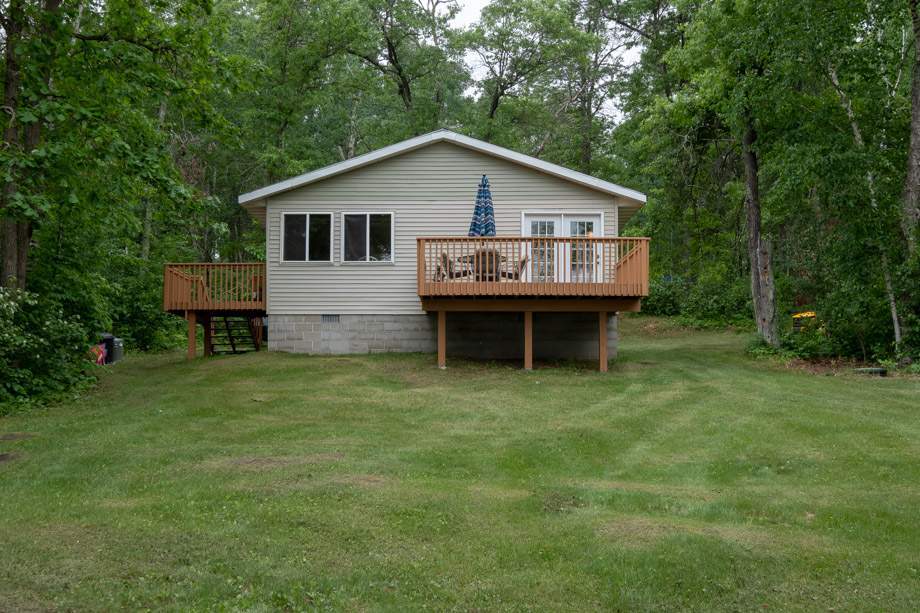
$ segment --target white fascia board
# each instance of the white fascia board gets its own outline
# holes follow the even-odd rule
[[[424,147],[439,142],[451,142],[457,145],[495,157],[506,160],[612,195],[626,198],[642,204],[646,202],[645,194],[604,180],[476,139],[446,130],[440,130],[400,142],[357,157],[334,164],[240,195],[238,200],[241,205],[251,204],[257,206],[264,203],[254,203],[268,197],[294,189]]]

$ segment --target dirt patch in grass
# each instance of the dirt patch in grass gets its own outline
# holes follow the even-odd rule
[[[640,549],[650,547],[667,538],[674,536],[700,536],[712,538],[736,544],[746,549],[764,549],[794,553],[800,550],[821,551],[830,548],[827,540],[819,536],[798,530],[794,531],[777,528],[766,529],[757,526],[709,523],[685,519],[644,516],[620,516],[604,525],[600,530],[601,534],[616,541],[625,547]]]
[[[200,465],[207,469],[219,469],[249,471],[260,471],[297,465],[336,462],[345,458],[344,454],[338,452],[320,453],[295,456],[244,456],[211,458]]]
[[[816,375],[834,376],[846,374],[853,374],[853,368],[865,367],[870,365],[854,360],[835,359],[815,360],[806,360],[798,358],[794,358],[785,363],[786,368],[788,369],[801,371]]]
[[[0,441],[15,441],[29,439],[34,437],[35,435],[30,433],[24,432],[12,432],[0,434]]]
[[[0,453],[0,463],[4,463],[12,461],[20,457],[19,455],[11,452],[4,453]]]
[[[545,494],[542,500],[542,508],[544,512],[552,514],[564,513],[586,506],[586,503],[576,495],[571,493],[553,491]]]

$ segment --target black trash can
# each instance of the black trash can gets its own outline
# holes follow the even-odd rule
[[[114,363],[123,359],[124,355],[124,344],[123,339],[115,337],[113,340],[113,351],[111,354],[111,359],[107,359],[107,363]]]

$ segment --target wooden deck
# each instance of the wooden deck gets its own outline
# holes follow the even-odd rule
[[[597,312],[598,354],[600,371],[608,369],[607,324],[608,313],[639,310],[642,298],[649,294],[649,238],[541,237],[422,237],[417,239],[417,290],[424,310],[438,313],[438,364],[443,369],[446,365],[446,319],[448,311],[515,311],[524,313],[524,367],[531,370],[533,362],[533,313],[550,311],[563,312]]]
[[[188,322],[188,358],[194,358],[196,354],[197,325],[201,324],[204,330],[204,354],[208,355],[220,349],[238,352],[244,346],[258,350],[263,342],[262,319],[266,310],[266,272],[264,263],[171,263],[164,266],[163,299],[163,310],[183,316]]]
[[[418,239],[418,295],[423,298],[443,297],[458,298],[506,298],[515,297],[548,298],[640,298],[648,295],[648,238],[586,238],[564,237],[555,238],[519,237],[426,237]]]
[[[265,287],[265,263],[173,263],[165,265],[164,274],[163,307],[165,311],[180,314],[191,311],[250,312],[264,312],[266,304]]]

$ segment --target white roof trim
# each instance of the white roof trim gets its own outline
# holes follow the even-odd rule
[[[630,199],[644,204],[647,200],[645,194],[604,180],[476,139],[447,130],[440,130],[409,139],[348,160],[327,166],[238,196],[238,202],[243,205],[338,175],[439,142],[448,142],[522,165],[605,193]]]

